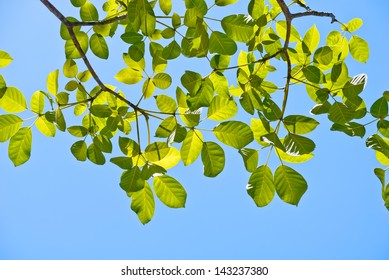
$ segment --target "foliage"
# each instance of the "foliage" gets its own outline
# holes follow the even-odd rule
[[[236,0],[184,0],[185,10],[176,9],[172,0],[147,1],[143,0],[107,0],[100,11],[90,0],[70,0],[71,4],[79,10],[80,18],[66,17],[47,0],[40,0],[61,23],[60,36],[64,40],[65,60],[61,71],[55,70],[47,76],[47,89],[34,92],[29,100],[15,87],[6,85],[5,79],[0,74],[0,108],[6,113],[0,116],[0,142],[9,142],[9,157],[16,167],[30,160],[33,127],[47,137],[54,137],[58,131],[69,133],[77,139],[69,149],[76,159],[102,165],[106,163],[106,157],[118,148],[123,154],[110,158],[110,162],[123,169],[119,185],[131,199],[131,208],[144,224],[152,219],[155,208],[155,196],[168,207],[180,208],[185,206],[187,193],[181,183],[166,173],[181,161],[186,167],[200,159],[204,167],[204,176],[215,177],[223,171],[225,164],[225,149],[231,147],[241,155],[244,168],[251,174],[247,187],[248,194],[259,208],[268,205],[276,194],[286,203],[297,205],[307,189],[307,181],[291,165],[308,161],[312,158],[316,145],[308,136],[320,123],[311,116],[286,114],[289,95],[294,94],[292,86],[296,84],[304,85],[307,93],[316,105],[310,111],[313,116],[325,114],[333,124],[330,130],[342,132],[349,136],[365,137],[365,125],[377,122],[377,133],[367,138],[366,146],[375,150],[378,160],[385,165],[389,164],[389,131],[388,110],[389,92],[385,92],[369,109],[360,95],[366,85],[367,77],[363,74],[350,77],[347,65],[348,57],[363,63],[369,59],[369,47],[365,40],[354,33],[364,24],[359,17],[343,24],[332,14],[312,10],[302,1],[292,1],[289,6],[282,0],[249,0],[246,14],[227,15],[220,19],[208,17],[210,10],[229,5],[243,5]],[[124,68],[118,70],[115,77],[118,82],[115,86],[104,83],[92,66],[91,56],[107,60],[111,54],[107,37],[119,38],[127,51],[123,54]],[[209,72],[206,76],[187,68],[179,77],[173,77],[165,71],[170,62],[182,57],[209,60]],[[315,24],[303,34],[291,23],[303,17],[328,17],[338,27],[324,38]],[[375,173],[382,184],[382,196],[389,210],[389,188],[385,180],[386,169],[376,168]],[[272,82],[269,73],[279,71],[286,77],[281,86]],[[0,51],[0,67],[8,66],[13,59],[6,51]],[[68,126],[66,113],[71,107],[79,122]],[[281,163],[273,171],[269,165],[270,157],[277,157]],[[145,100],[154,97],[155,106],[144,108]],[[374,119],[364,125],[361,120],[368,114]],[[67,79],[63,90],[59,86],[62,76]],[[236,80],[227,77],[227,72],[236,72]],[[129,92],[129,88],[140,91],[138,95]],[[260,162],[259,153],[268,155]],[[23,118],[28,110],[33,117]],[[281,96],[282,102],[278,103],[276,96]]]

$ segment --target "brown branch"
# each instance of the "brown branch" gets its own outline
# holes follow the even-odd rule
[[[47,0],[39,0],[66,26],[72,41],[84,62],[84,63],[94,79],[100,87],[102,91],[105,91],[110,93],[127,104],[135,110],[145,114],[144,110],[140,108],[116,92],[109,88],[105,86],[105,85],[101,80],[95,71],[87,57],[80,44],[73,30],[73,24],[54,6]]]
[[[291,17],[292,19],[302,17],[309,16],[326,17],[330,17],[331,19],[331,23],[335,23],[336,22],[340,23],[336,18],[334,14],[332,13],[324,12],[320,12],[311,10],[307,10],[309,11],[297,13],[291,14]]]
[[[117,22],[123,20],[127,18],[127,14],[122,14],[124,15],[117,16],[107,19],[100,21],[96,21],[78,22],[70,22],[70,23],[73,27],[76,26],[95,26],[104,25]]]

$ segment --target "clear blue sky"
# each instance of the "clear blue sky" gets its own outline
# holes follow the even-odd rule
[[[178,167],[169,172],[186,186],[188,197],[186,209],[170,209],[158,202],[155,217],[146,227],[140,224],[135,214],[129,209],[130,201],[118,185],[121,171],[110,163],[102,167],[76,161],[68,150],[76,139],[60,132],[54,139],[47,139],[34,130],[32,159],[26,164],[15,169],[7,157],[7,144],[0,144],[0,259],[389,259],[389,213],[382,204],[379,182],[372,172],[377,165],[373,151],[365,148],[364,140],[346,137],[342,134],[329,131],[330,123],[322,116],[320,126],[311,136],[316,142],[315,158],[308,163],[294,167],[307,178],[310,187],[297,208],[286,204],[277,198],[267,207],[257,209],[245,190],[249,175],[243,168],[240,157],[234,150],[227,148],[227,163],[224,172],[215,179],[203,178],[200,162],[187,168]],[[14,59],[12,65],[0,71],[9,85],[17,86],[29,97],[35,90],[44,89],[47,73],[61,67],[64,61],[63,42],[58,34],[59,23],[39,1],[30,1],[1,1],[0,6],[0,49],[10,52]],[[370,43],[371,57],[367,64],[350,63],[350,74],[367,73],[369,77],[368,85],[363,95],[370,105],[385,90],[389,90],[388,73],[389,57],[388,53],[389,3],[382,0],[368,1],[337,0],[333,1],[310,1],[309,5],[318,10],[334,12],[339,20],[346,21],[359,16],[366,22],[358,34]],[[111,43],[111,61],[108,67],[99,62],[95,64],[101,76],[114,83],[112,77],[122,65],[121,54],[125,49],[119,44]],[[317,22],[321,32],[326,33],[331,26],[328,19],[303,18],[303,29]],[[77,14],[68,1],[53,1],[65,15]],[[235,7],[242,7],[248,2],[242,0]],[[202,67],[194,63],[184,67]]]

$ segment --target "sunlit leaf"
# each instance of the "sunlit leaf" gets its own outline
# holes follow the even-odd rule
[[[7,112],[14,113],[18,113],[22,112],[27,109],[27,104],[24,96],[22,92],[18,89],[14,87],[7,87],[7,88],[3,96],[0,100],[0,108]]]
[[[95,33],[90,38],[90,47],[93,53],[98,57],[104,59],[108,59],[109,55],[109,49],[107,44],[106,41],[102,35]]]
[[[276,170],[274,176],[274,181],[277,193],[282,200],[287,203],[297,206],[301,198],[308,188],[307,183],[303,176],[293,169],[289,167],[284,165],[280,165]]]
[[[87,158],[87,146],[85,141],[76,141],[71,147],[71,151],[75,158],[80,161],[85,161]]]
[[[187,195],[185,190],[181,184],[175,179],[167,175],[163,175],[154,177],[153,184],[155,193],[160,200],[167,206],[173,208],[181,208],[185,207],[186,199]]]
[[[7,66],[11,63],[13,59],[12,58],[7,52],[0,50],[0,68],[6,67]]]
[[[23,123],[23,120],[19,117],[15,115],[7,114],[3,114],[5,115],[0,115],[0,142],[4,142],[7,141],[14,135],[18,132],[20,128]]]
[[[203,145],[203,137],[200,131],[193,129],[192,129],[188,131],[188,132],[185,139],[182,144],[181,149],[180,151],[182,160],[185,166],[192,164],[197,159],[201,152]]]
[[[224,151],[217,143],[211,142],[204,142],[203,145],[201,152],[201,157],[204,167],[204,176],[211,177],[216,177],[219,173],[223,171],[225,163],[225,155]]]
[[[148,223],[152,218],[154,214],[155,209],[155,205],[154,196],[152,191],[148,182],[144,182],[146,183],[142,189],[132,193],[131,197],[132,199],[131,205],[131,209],[136,213],[141,223],[144,224]]]
[[[263,207],[269,204],[273,200],[275,193],[275,186],[273,180],[273,175],[270,169],[267,165],[263,165],[254,170],[254,171],[251,175],[247,187],[247,193],[251,196],[255,203],[259,207]]]
[[[350,52],[353,58],[358,61],[363,63],[367,62],[368,59],[370,54],[368,43],[363,39],[355,35],[351,37],[349,44]]]
[[[213,130],[213,132],[217,139],[226,145],[231,146],[237,149],[241,149],[250,143],[254,140],[254,136],[252,131],[250,127],[246,124],[242,122],[238,121],[226,121],[228,122],[223,122],[216,126]]]
[[[240,149],[239,152],[241,155],[243,159],[245,167],[248,172],[254,172],[258,165],[259,155],[258,151],[253,149],[247,148],[242,148],[244,149]]]
[[[8,148],[8,155],[10,159],[16,167],[17,166],[21,165],[24,163],[29,160],[31,153],[32,139],[32,135],[31,128],[27,127],[23,127],[18,130],[10,139],[9,145]]]
[[[213,31],[210,37],[209,46],[209,52],[212,53],[217,53],[223,55],[231,55],[235,54],[237,50],[237,46],[234,40],[230,39],[227,35],[218,31]]]

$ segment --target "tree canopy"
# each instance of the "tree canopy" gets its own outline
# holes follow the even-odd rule
[[[235,149],[242,157],[241,165],[251,174],[245,188],[255,204],[260,208],[268,205],[276,194],[286,203],[298,205],[308,186],[307,181],[293,166],[312,159],[316,144],[307,135],[320,124],[315,116],[326,115],[332,124],[331,130],[353,137],[365,137],[367,125],[377,124],[376,134],[366,137],[366,146],[375,150],[378,161],[386,167],[389,163],[389,131],[388,110],[389,92],[385,92],[369,107],[361,96],[367,82],[366,74],[350,74],[347,64],[351,59],[365,64],[369,57],[369,44],[357,34],[364,22],[359,17],[344,23],[331,13],[312,10],[305,1],[261,0],[242,1],[232,0],[184,0],[184,10],[179,3],[168,0],[149,1],[143,0],[107,0],[101,8],[89,0],[69,0],[79,12],[79,18],[67,17],[49,1],[41,0],[42,4],[59,20],[59,34],[64,42],[65,57],[63,66],[47,75],[46,89],[35,91],[28,99],[17,87],[7,85],[4,77],[0,74],[0,107],[5,113],[0,116],[0,142],[8,142],[8,156],[16,167],[28,161],[31,154],[33,130],[53,138],[58,131],[68,133],[77,138],[69,150],[77,160],[104,166],[110,154],[109,161],[123,170],[119,185],[131,200],[131,208],[143,224],[148,223],[154,215],[156,197],[168,207],[177,208],[185,207],[187,192],[179,181],[168,174],[180,161],[185,167],[199,160],[203,163],[203,176],[215,177],[223,171],[225,164],[225,149]],[[107,60],[111,55],[108,38],[119,40],[123,46],[123,66],[117,65],[116,84],[107,84],[93,66],[93,59]],[[289,114],[287,108],[296,85],[304,86],[308,95],[315,105],[300,114]],[[301,20],[311,20],[318,17],[326,17],[335,28],[323,36],[314,23],[308,30],[298,30],[294,23]],[[208,72],[204,74],[184,62],[181,76],[169,75],[168,64],[175,60],[201,60]],[[211,11],[226,5],[247,5],[247,13],[226,15],[221,18],[212,18]],[[382,197],[389,210],[389,188],[385,179],[386,168],[375,168],[375,173],[382,185]],[[13,61],[9,52],[0,51],[0,67],[6,67]],[[279,163],[275,168],[270,164],[271,157],[278,159]],[[281,83],[273,78],[275,72],[284,78]]]

